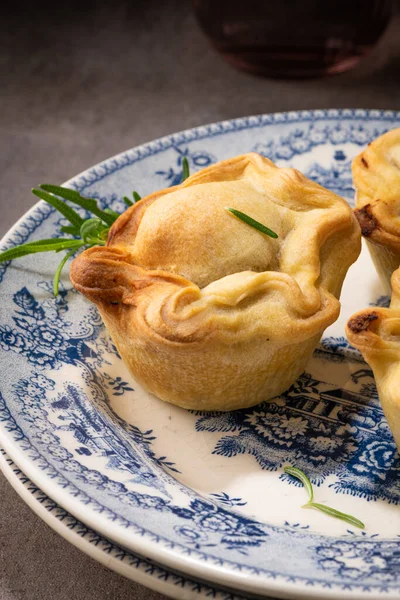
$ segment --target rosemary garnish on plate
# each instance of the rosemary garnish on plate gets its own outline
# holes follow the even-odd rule
[[[188,161],[186,157],[183,157],[182,162],[182,167],[183,171],[182,174],[182,183],[190,176],[189,167]]]
[[[102,210],[95,199],[82,196],[78,191],[61,186],[43,184],[37,189],[32,189],[32,193],[40,199],[48,203],[66,218],[70,225],[61,226],[61,232],[73,236],[44,239],[19,245],[0,253],[0,263],[5,262],[31,254],[42,252],[68,250],[56,269],[53,280],[53,295],[58,295],[61,272],[70,257],[78,250],[98,245],[105,245],[110,228],[120,214],[108,208]],[[132,191],[132,201],[128,196],[123,196],[124,203],[129,207],[142,199],[138,192]],[[70,202],[90,212],[93,216],[85,219],[78,214],[66,201]],[[185,156],[182,161],[182,182],[190,176],[188,160]]]
[[[292,476],[301,481],[307,492],[310,500],[301,508],[310,508],[318,510],[330,516],[344,521],[352,525],[361,529],[365,528],[364,523],[351,515],[342,512],[323,504],[313,502],[314,495],[313,490],[312,483],[304,472],[295,467],[285,467],[284,470],[285,473]]]
[[[85,197],[75,190],[56,185],[44,184],[37,189],[32,189],[32,193],[49,204],[66,218],[70,225],[61,226],[61,232],[74,237],[59,237],[44,239],[19,245],[0,253],[0,263],[8,261],[34,253],[67,250],[69,251],[63,258],[56,269],[53,280],[53,288],[54,296],[58,295],[61,272],[67,261],[75,252],[83,248],[87,248],[97,245],[105,245],[108,233],[111,226],[120,215],[111,209],[102,210],[95,199]],[[94,216],[85,219],[78,214],[66,201],[70,202],[90,212]],[[140,199],[139,193],[133,191],[133,198],[134,202]],[[125,203],[134,204],[128,198],[124,198]]]
[[[131,206],[142,198],[141,197],[136,191],[133,191],[132,194],[133,198],[133,202],[126,196],[123,197],[123,199],[125,203],[129,208]]]

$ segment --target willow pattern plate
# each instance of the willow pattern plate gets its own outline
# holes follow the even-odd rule
[[[2,369],[0,405],[0,443],[12,459],[42,491],[83,523],[124,547],[190,576],[253,593],[285,597],[370,598],[400,598],[400,512],[399,458],[378,400],[372,372],[344,337],[343,323],[350,314],[363,306],[387,304],[368,254],[364,253],[350,270],[343,290],[341,318],[329,328],[303,375],[286,393],[269,403],[230,413],[194,413],[165,404],[147,393],[131,379],[101,323],[96,309],[73,291],[66,278],[57,301],[51,296],[51,279],[59,257],[39,254],[1,266],[0,339]],[[136,188],[142,195],[180,181],[184,155],[194,171],[218,160],[254,149],[282,165],[290,165],[352,201],[350,161],[371,139],[400,124],[399,113],[357,110],[330,110],[257,116],[219,123],[172,135],[118,155],[74,178],[68,184],[118,211],[123,211],[122,197]],[[361,518],[367,526],[363,532],[315,511],[302,510],[306,492],[283,474],[283,465],[294,464],[308,473],[316,486],[316,499]],[[51,208],[40,202],[20,220],[3,241],[3,247],[56,234],[62,222]]]

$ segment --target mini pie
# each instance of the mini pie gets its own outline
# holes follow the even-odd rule
[[[361,352],[365,360],[369,364],[373,371],[381,404],[398,449],[400,450],[400,268],[392,274],[392,295],[390,308],[384,308],[376,307],[362,310],[354,314],[347,323],[346,331],[349,342]]]
[[[186,408],[200,410],[231,410],[250,406],[279,395],[297,379],[317,344],[324,329],[338,318],[339,310],[338,298],[347,269],[359,256],[361,239],[358,223],[344,200],[309,180],[296,170],[276,167],[270,160],[253,153],[217,163],[193,175],[180,185],[153,193],[125,211],[111,227],[106,247],[92,247],[73,260],[70,273],[73,286],[96,304],[121,355],[135,378],[150,391],[162,399]],[[273,239],[234,217],[224,207],[232,207],[247,214],[276,232],[280,237]]]
[[[386,133],[375,140],[353,161],[353,178],[356,189],[356,208],[355,213],[360,223],[362,234],[366,238],[370,252],[376,268],[388,295],[391,293],[390,280],[392,273],[400,266],[400,129],[395,129]]]

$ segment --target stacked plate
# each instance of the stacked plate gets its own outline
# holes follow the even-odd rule
[[[272,402],[231,413],[194,413],[169,405],[146,393],[130,376],[110,340],[95,308],[77,294],[65,277],[57,299],[52,296],[52,276],[60,258],[51,254],[34,255],[0,266],[0,344],[2,370],[0,408],[1,469],[20,495],[44,520],[75,545],[118,572],[154,589],[159,589],[175,598],[211,598],[236,600],[250,595],[312,598],[399,598],[400,562],[399,472],[400,460],[378,401],[372,372],[344,338],[344,321],[362,307],[387,303],[366,251],[348,273],[342,296],[342,311],[339,320],[327,330],[304,375],[284,394]],[[400,126],[400,114],[380,111],[331,110],[258,116],[228,121],[179,133],[120,154],[67,182],[81,193],[99,199],[102,206],[123,212],[123,197],[135,189],[142,195],[181,181],[183,157],[187,157],[192,172],[220,159],[255,150],[282,166],[292,166],[352,202],[351,160],[367,143],[388,129]],[[62,222],[51,207],[40,202],[16,224],[3,241],[3,248],[59,234]],[[283,465],[300,466],[316,483],[317,500],[360,518],[366,526],[363,531],[318,512],[301,509],[307,498],[304,489],[283,472]]]

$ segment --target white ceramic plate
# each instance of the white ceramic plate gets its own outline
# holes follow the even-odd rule
[[[375,598],[399,598],[400,567],[399,458],[378,401],[371,371],[344,339],[343,324],[352,312],[369,304],[387,303],[366,252],[350,270],[343,290],[341,317],[327,332],[304,373],[292,388],[273,402],[242,411],[220,414],[197,414],[165,404],[144,392],[130,377],[102,325],[95,308],[71,289],[67,280],[57,301],[51,295],[51,279],[59,256],[34,255],[1,267],[0,338],[2,371],[0,405],[0,443],[13,460],[48,496],[90,527],[132,551],[194,577],[254,593],[286,597]],[[215,161],[255,149],[281,165],[291,165],[352,201],[350,161],[369,141],[389,129],[400,125],[399,113],[356,110],[329,110],[248,117],[179,133],[123,153],[76,177],[69,184],[115,210],[123,211],[122,196],[136,189],[143,195],[181,180],[182,157],[187,155],[192,171]],[[316,484],[316,499],[362,519],[367,526],[363,532],[315,511],[304,511],[305,491],[283,474],[283,465],[293,464],[304,470]],[[42,202],[20,220],[4,240],[3,247],[57,234],[61,220]]]
[[[243,596],[239,596],[234,592],[220,590],[203,582],[192,580],[181,574],[172,572],[144,558],[130,552],[108,540],[76,519],[42,492],[15,464],[4,452],[0,449],[0,470],[18,494],[38,516],[65,539],[79,549],[100,563],[123,576],[176,600],[198,600],[210,598],[217,600],[245,600]]]

